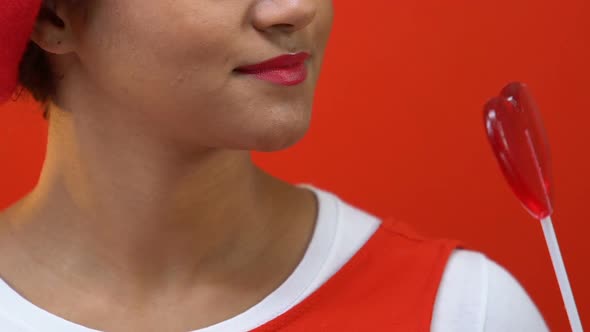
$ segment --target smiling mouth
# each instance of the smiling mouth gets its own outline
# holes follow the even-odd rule
[[[242,66],[235,69],[237,71],[243,73],[252,73],[264,71],[275,70],[279,70],[285,68],[295,67],[304,63],[311,55],[306,52],[299,52],[297,53],[284,54],[264,61],[256,64]]]
[[[300,84],[304,82],[308,75],[308,70],[306,61],[310,56],[310,54],[305,52],[298,53],[282,55],[257,64],[238,67],[233,72],[280,85],[285,86],[291,86]]]
[[[249,72],[233,70],[236,74],[248,77],[256,78],[256,79],[284,86],[292,86],[301,84],[307,79],[308,73],[307,67],[305,63],[299,63],[301,64],[292,65],[288,67],[275,68],[268,70],[261,70]]]

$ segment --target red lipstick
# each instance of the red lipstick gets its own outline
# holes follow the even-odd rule
[[[304,82],[307,76],[307,68],[305,62],[310,56],[310,54],[305,52],[301,52],[293,54],[287,54],[276,57],[257,64],[243,66],[235,69],[235,71],[242,74],[251,75],[256,78],[278,84],[288,86],[296,85]]]

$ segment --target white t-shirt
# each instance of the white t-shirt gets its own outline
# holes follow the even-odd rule
[[[435,303],[431,331],[438,332],[512,332],[540,332],[548,330],[542,317],[530,298],[516,280],[505,270],[478,252],[457,250],[451,256],[443,275]],[[312,238],[302,260],[285,282],[260,302],[237,316],[193,332],[227,332],[248,331],[264,324],[292,308],[316,290],[344,265],[367,241],[377,229],[381,222],[378,218],[348,204],[335,195],[308,184],[299,184],[315,192],[319,205],[318,217]],[[0,332],[93,332],[97,331],[66,320],[40,308],[17,293],[0,278]]]

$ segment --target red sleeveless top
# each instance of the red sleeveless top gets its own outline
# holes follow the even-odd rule
[[[447,240],[430,240],[418,236],[405,225],[386,219],[368,241],[343,267],[311,295],[289,310],[273,320],[251,331],[254,332],[281,331],[336,331],[340,332],[391,331],[415,332],[429,331],[437,292],[446,264],[451,253],[459,245],[457,241]]]

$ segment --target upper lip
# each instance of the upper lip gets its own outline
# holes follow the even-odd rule
[[[239,67],[234,70],[244,72],[254,72],[289,67],[294,66],[302,63],[310,57],[310,53],[306,52],[300,52],[294,53],[284,54],[264,61],[256,64],[248,65]]]

